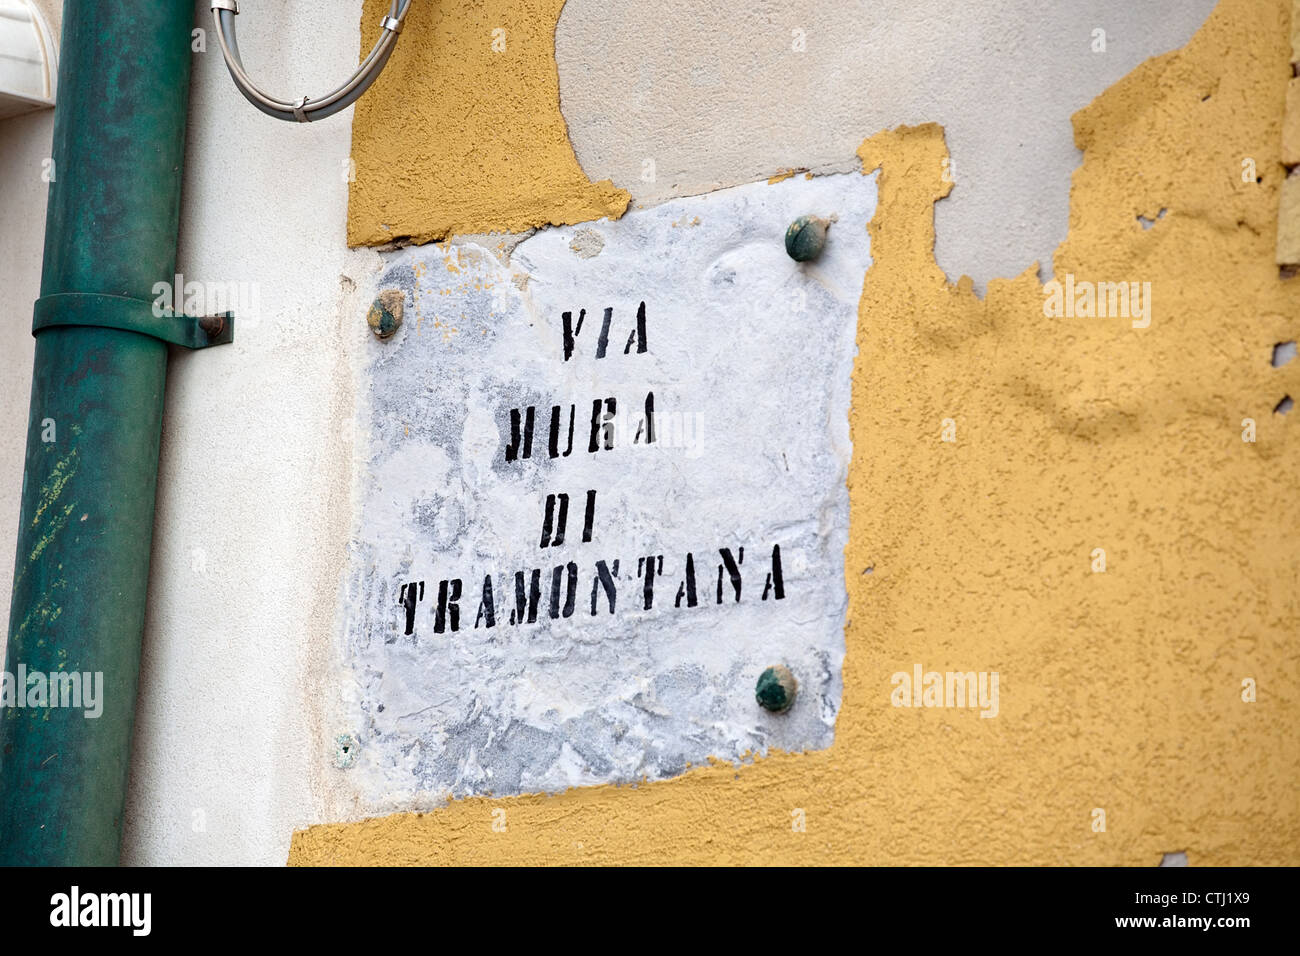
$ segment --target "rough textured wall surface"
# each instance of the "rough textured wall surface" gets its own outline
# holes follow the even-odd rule
[[[630,197],[607,180],[592,184],[577,163],[559,107],[559,81],[554,56],[554,29],[565,0],[483,0],[446,15],[441,4],[422,4],[408,19],[402,38],[380,78],[355,107],[353,155],[356,166],[348,210],[349,245],[381,244],[404,239],[426,242],[465,232],[517,232],[540,225],[574,223],[622,213]],[[378,36],[380,19],[388,13],[388,0],[365,0],[361,43],[367,51]]]
[[[591,180],[610,180],[639,206],[763,179],[782,168],[853,171],[856,148],[866,133],[904,123],[937,122],[945,126],[959,189],[937,209],[936,258],[951,278],[970,273],[981,293],[989,278],[1016,274],[1035,258],[1046,262],[1067,231],[1069,175],[1079,161],[1067,118],[1149,56],[1183,45],[1213,8],[1213,0],[993,0],[956,4],[946,0],[700,0],[667,6],[643,0],[567,0],[504,5],[494,2],[416,5],[393,62],[402,72],[357,106],[358,181],[353,194],[354,227],[362,214],[372,232],[352,242],[384,243],[396,233],[374,228],[382,200],[417,238],[500,229],[503,220],[540,224],[585,207],[590,191],[570,160],[573,152]],[[363,22],[368,46],[384,3],[370,2]],[[505,30],[505,49],[492,49],[496,29]],[[554,65],[563,120],[555,111]]]
[[[672,6],[671,15],[645,0],[567,0],[555,35],[563,107],[578,160],[592,178],[608,177],[641,204],[762,178],[781,168],[853,169],[854,151],[867,131],[932,121],[944,126],[952,155],[950,173],[960,186],[936,211],[936,260],[950,278],[971,274],[981,295],[989,278],[1016,274],[1035,258],[1046,262],[1067,231],[1069,175],[1080,159],[1069,136],[1068,117],[1149,56],[1183,45],[1212,9],[1214,0],[981,0],[838,0],[832,3],[706,0]]]
[[[1279,280],[1272,261],[1280,183],[1280,123],[1290,70],[1286,0],[1224,0],[1185,50],[1147,62],[1076,116],[1074,133],[1086,157],[1072,184],[1070,234],[1054,259],[1058,281],[1150,283],[1146,315],[1046,317],[1048,295],[1031,268],[976,298],[968,281],[951,286],[933,261],[933,204],[951,188],[941,177],[946,150],[938,127],[899,128],[870,137],[860,149],[864,172],[881,169],[880,202],[871,226],[873,264],[863,282],[851,428],[853,440],[844,702],[831,749],[695,770],[674,781],[499,800],[471,798],[432,812],[318,827],[294,834],[291,863],[836,862],[879,863],[1157,863],[1164,852],[1186,851],[1191,863],[1297,863],[1297,670],[1297,446],[1292,418],[1273,409],[1300,387],[1300,362],[1273,367],[1274,344],[1296,338],[1300,288]],[[899,706],[892,676],[917,666],[936,671],[998,671],[1002,679],[999,716],[985,721],[975,709]],[[1244,679],[1256,682],[1258,701],[1245,702]],[[1242,177],[1245,159],[1254,160],[1258,182]]]

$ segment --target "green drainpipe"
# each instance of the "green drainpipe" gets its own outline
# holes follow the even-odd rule
[[[36,343],[23,489],[5,672],[26,671],[27,687],[7,687],[27,700],[0,708],[0,864],[113,865],[119,858],[146,600],[168,343],[194,348],[231,341],[233,322],[229,316],[200,318],[154,313],[154,284],[174,276],[191,54],[192,3],[187,0],[69,0],[65,3],[41,289],[33,324]],[[65,690],[71,703],[74,673],[95,688],[95,674],[102,674],[102,714],[91,718],[83,707],[47,706]]]

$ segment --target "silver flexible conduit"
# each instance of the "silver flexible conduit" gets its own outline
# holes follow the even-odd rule
[[[348,107],[366,91],[382,71],[395,46],[410,4],[412,0],[392,0],[389,15],[383,19],[380,38],[367,56],[348,80],[328,95],[318,98],[301,97],[293,102],[277,99],[260,91],[244,70],[239,54],[235,28],[235,17],[239,12],[237,0],[210,0],[214,23],[225,62],[238,89],[258,109],[274,118],[295,122],[310,122],[327,117]]]

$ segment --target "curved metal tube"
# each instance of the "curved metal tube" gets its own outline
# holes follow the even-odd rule
[[[327,117],[347,108],[367,90],[383,70],[395,46],[412,0],[392,0],[389,14],[382,22],[381,36],[369,53],[349,79],[331,93],[319,98],[301,97],[296,101],[283,100],[265,93],[256,86],[243,67],[238,48],[234,19],[238,12],[238,6],[230,0],[212,0],[212,10],[218,41],[225,61],[238,90],[259,110],[273,118],[296,122],[310,122]]]

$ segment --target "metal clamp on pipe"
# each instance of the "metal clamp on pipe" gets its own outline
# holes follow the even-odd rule
[[[43,296],[35,302],[33,320],[33,336],[50,327],[75,326],[111,328],[134,332],[189,349],[199,349],[233,342],[235,316],[230,311],[210,316],[192,316],[165,311],[158,313],[152,302],[130,297],[101,294],[60,293]]]

